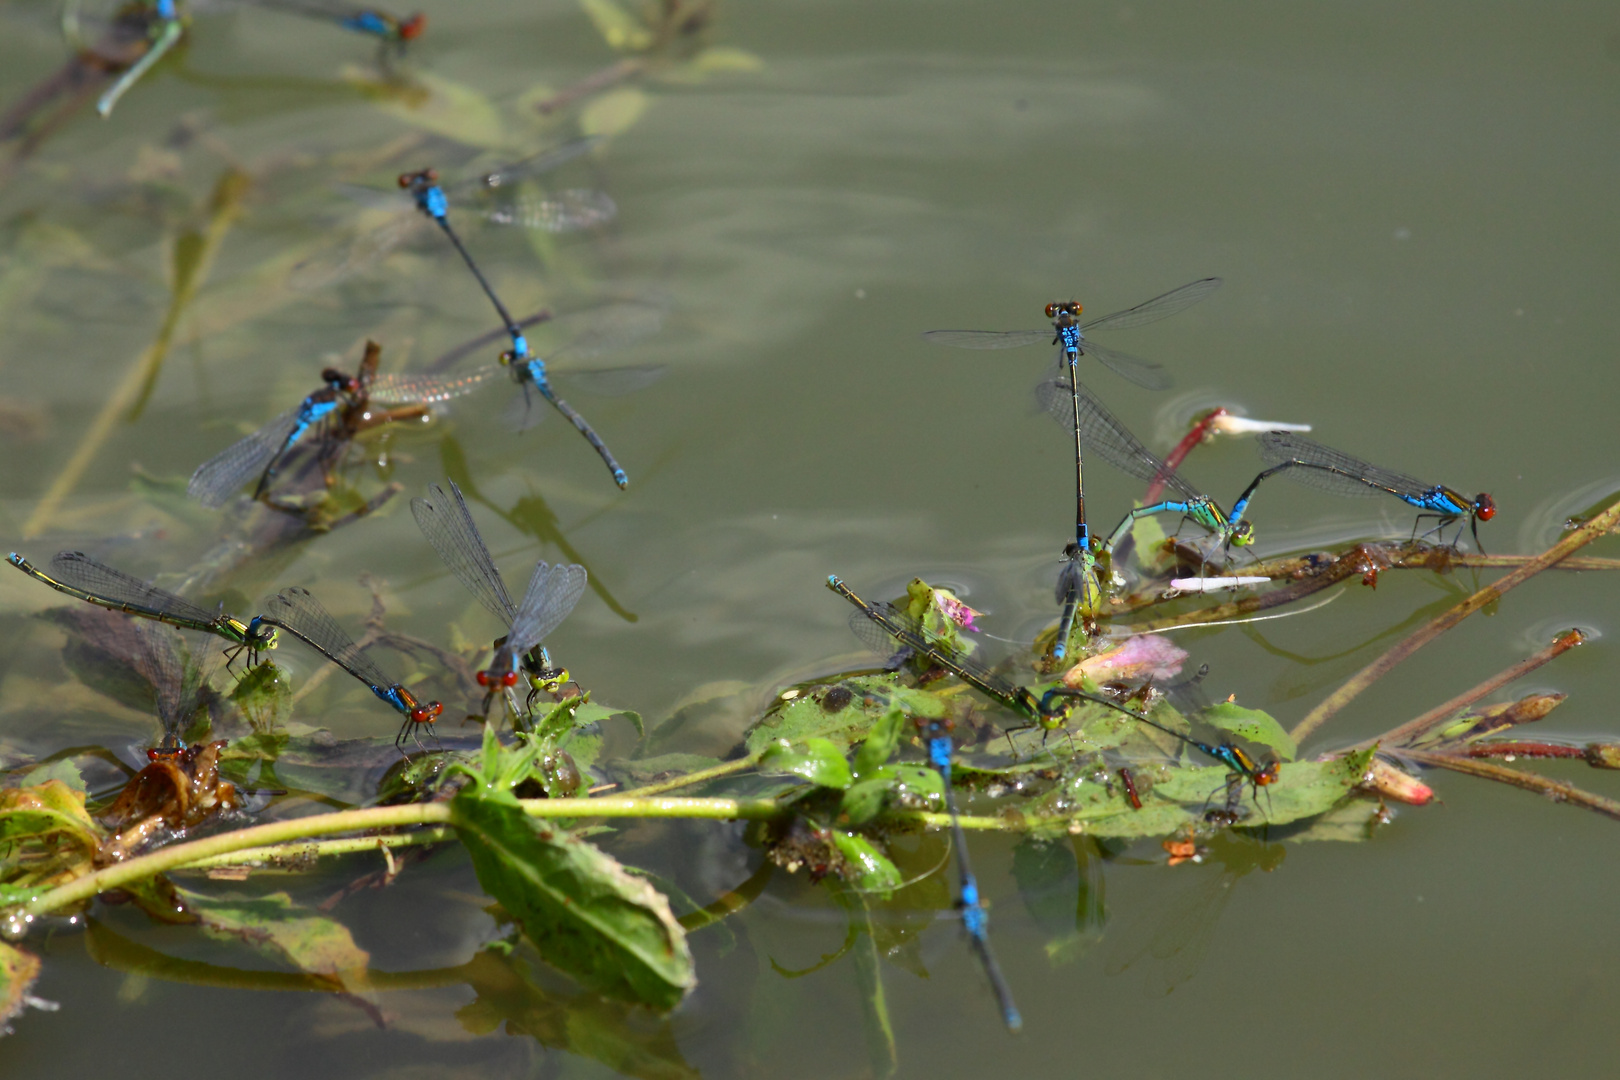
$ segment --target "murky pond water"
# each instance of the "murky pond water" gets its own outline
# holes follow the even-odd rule
[[[1065,441],[1029,400],[1047,352],[959,353],[920,340],[933,327],[1038,327],[1044,303],[1073,295],[1097,315],[1211,274],[1225,286],[1177,318],[1106,341],[1164,363],[1176,387],[1153,395],[1094,367],[1085,376],[1114,411],[1162,453],[1208,404],[1311,425],[1324,442],[1498,503],[1480,535],[1491,553],[1534,553],[1620,483],[1615,423],[1620,14],[1606,4],[1372,6],[726,3],[708,33],[714,64],[674,66],[544,117],[534,103],[615,60],[578,4],[425,3],[430,28],[407,62],[433,93],[406,104],[357,90],[370,46],[337,30],[267,11],[198,16],[185,52],[133,89],[105,123],[86,108],[13,169],[0,192],[0,492],[6,544],[37,559],[80,546],[147,577],[185,574],[247,611],[279,586],[309,585],[352,627],[370,605],[361,572],[380,578],[391,628],[448,646],[485,636],[488,622],[422,541],[405,501],[447,475],[477,485],[474,511],[508,580],[535,557],[583,562],[593,585],[552,645],[599,700],[645,715],[661,750],[724,756],[784,684],[862,665],[827,574],[888,597],[915,575],[961,588],[992,635],[1026,643],[1055,617],[1050,595],[1074,505]],[[903,1075],[1596,1075],[1606,1071],[1600,1027],[1620,1003],[1610,925],[1617,823],[1495,784],[1432,772],[1444,805],[1404,810],[1369,843],[1287,845],[1263,836],[1223,841],[1204,865],[1167,869],[1155,844],[1103,861],[1081,843],[1046,892],[1018,892],[1012,839],[972,839],[1000,956],[1026,1017],[1022,1034],[1006,1035],[958,929],[945,919],[880,963]],[[7,1077],[57,1076],[133,1058],[140,1073],[205,1065],[241,1076],[861,1075],[884,1068],[883,1040],[863,1027],[861,968],[852,955],[795,978],[845,942],[847,913],[800,876],[777,875],[755,904],[694,940],[700,988],[669,1020],[601,1004],[556,975],[515,986],[457,971],[495,931],[466,859],[451,848],[333,909],[382,972],[419,972],[362,1006],[332,994],[219,989],[207,972],[266,967],[258,954],[105,907],[94,930],[31,940],[46,962],[37,992],[62,1010],[24,1015],[0,1047]],[[495,325],[476,286],[431,228],[345,281],[296,291],[288,273],[386,215],[349,192],[429,164],[460,177],[586,131],[612,135],[555,186],[606,191],[619,211],[607,227],[537,240],[483,227],[468,236],[516,315],[634,301],[663,311],[663,329],[612,358],[668,367],[660,383],[629,395],[592,397],[556,376],[630,473],[624,493],[561,417],[518,437],[498,424],[506,387],[460,400],[432,425],[371,439],[349,479],[368,497],[395,480],[405,493],[366,518],[240,567],[217,549],[222,519],[179,494],[195,465],[310,392],[327,363],[352,367],[367,336],[384,344],[384,371],[416,368]],[[1329,749],[1390,729],[1531,653],[1567,625],[1595,631],[1592,642],[1511,688],[1568,693],[1538,736],[1613,733],[1612,576],[1549,572],[1424,649],[1336,716],[1305,749]],[[1293,724],[1346,677],[1497,572],[1391,573],[1296,618],[1179,633],[1217,692]],[[60,599],[9,572],[0,581],[0,732],[11,760],[98,745],[127,759],[155,725],[83,688],[62,666],[60,630],[30,617]],[[180,319],[143,411],[113,425],[48,514],[40,508],[165,323],[178,245],[205,243],[211,196],[240,172],[240,204]],[[606,846],[707,903],[758,868],[736,828],[694,822],[627,827]],[[1406,507],[1275,485],[1254,506],[1263,556],[1408,531]],[[64,56],[44,4],[0,7],[0,93],[14,102]],[[389,723],[364,688],[332,679],[301,720],[352,738]],[[1255,475],[1253,442],[1231,438],[1198,450],[1188,476],[1223,500]],[[1141,489],[1101,463],[1087,470],[1087,504],[1110,525]],[[356,876],[352,864],[286,880],[296,900],[319,904]],[[1540,772],[1620,797],[1620,783],[1578,764],[1538,764]],[[297,683],[318,669],[310,652],[282,654]]]

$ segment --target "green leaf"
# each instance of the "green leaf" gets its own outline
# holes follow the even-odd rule
[[[25,788],[40,786],[49,781],[55,780],[73,790],[82,793],[86,791],[86,785],[78,768],[71,759],[62,758],[52,762],[36,767],[22,777],[18,786]]]
[[[886,763],[898,747],[906,726],[906,716],[901,709],[892,707],[872,729],[855,756],[853,770],[855,776],[864,777]]]
[[[870,822],[882,813],[893,787],[893,776],[883,775],[886,770],[879,770],[869,777],[856,782],[845,789],[839,808],[840,820],[856,826]]]
[[[645,738],[646,732],[644,720],[640,713],[626,709],[618,709],[591,701],[587,701],[578,705],[573,714],[573,725],[576,729],[592,723],[599,723],[620,715],[628,720],[636,729],[639,738]]]
[[[946,714],[945,702],[931,692],[903,687],[895,674],[850,677],[780,701],[746,733],[745,744],[750,753],[761,753],[776,739],[786,739],[796,744],[814,735],[828,738],[848,748],[863,738],[893,705],[914,717],[939,718]]]
[[[623,133],[636,124],[649,106],[650,99],[644,91],[633,87],[624,87],[604,94],[594,99],[581,110],[579,125],[582,134],[586,136],[615,136]]]
[[[1374,752],[1370,749],[1327,762],[1291,762],[1281,767],[1276,781],[1258,792],[1248,791],[1244,796],[1244,806],[1266,823],[1282,824],[1322,814],[1344,799],[1365,773]],[[1172,770],[1173,776],[1154,785],[1153,795],[1203,807],[1207,803],[1212,806],[1222,803],[1228,770],[1220,766]]]
[[[548,963],[589,987],[608,995],[667,1011],[677,1005],[696,982],[693,960],[684,935],[665,897],[600,850],[566,832],[529,818],[509,792],[468,784],[451,801],[452,822],[470,854],[480,883],[522,926]]]
[[[892,861],[863,836],[836,828],[831,831],[833,843],[848,863],[848,871],[845,878],[853,888],[886,896],[902,885],[902,876]]]
[[[1288,762],[1296,759],[1297,749],[1293,740],[1275,719],[1263,711],[1245,708],[1232,703],[1222,702],[1206,710],[1202,717],[1204,721],[1217,729],[1271,749],[1281,761]]]
[[[292,711],[292,692],[290,682],[272,661],[266,660],[253,668],[239,681],[230,695],[230,700],[239,707],[256,733],[275,732]]]
[[[237,938],[273,953],[305,972],[329,979],[348,993],[367,989],[368,953],[356,945],[347,927],[296,903],[286,892],[279,892],[256,898],[218,898],[177,888],[176,893],[192,914],[199,918],[204,928],[215,934]]]
[[[805,741],[804,752],[795,751],[787,739],[779,740],[768,748],[760,759],[759,770],[763,773],[783,773],[800,776],[818,786],[839,789],[847,788],[854,780],[842,749],[827,739],[812,738]]]
[[[642,22],[629,14],[612,0],[579,0],[580,5],[610,48],[620,52],[644,50],[652,44],[652,33]]]
[[[4,942],[0,942],[0,1030],[10,1032],[9,1023],[28,1005],[36,1002],[31,996],[31,991],[41,971],[42,965],[39,957]]]

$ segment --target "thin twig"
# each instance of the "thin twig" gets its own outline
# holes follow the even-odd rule
[[[1569,784],[1551,780],[1545,777],[1458,755],[1423,750],[1401,749],[1401,755],[1419,763],[1508,784],[1545,795],[1555,801],[1566,802],[1620,820],[1620,802],[1590,793]]]
[[[1399,663],[1473,613],[1500,599],[1504,594],[1606,533],[1620,521],[1620,500],[1578,528],[1542,554],[1528,561],[1496,583],[1485,587],[1404,639],[1353,676],[1308,714],[1290,733],[1297,745],[1357,696]]]
[[[1532,672],[1568,650],[1584,642],[1585,636],[1578,628],[1559,633],[1548,646],[1530,657],[1512,665],[1461,694],[1381,736],[1358,743],[1345,752],[1361,750],[1376,744],[1387,746],[1404,746],[1414,741],[1429,730],[1504,686]]]

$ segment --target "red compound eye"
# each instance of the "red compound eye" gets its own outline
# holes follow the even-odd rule
[[[426,16],[419,13],[400,23],[398,31],[400,38],[407,41],[413,40],[420,35],[425,28]]]
[[[442,712],[442,703],[432,702],[428,704],[412,709],[408,718],[415,724],[432,723]]]
[[[503,686],[510,687],[515,686],[518,681],[518,674],[514,671],[507,671],[501,678],[501,682]]]
[[[484,687],[489,687],[489,672],[483,671],[476,672],[476,680],[479,686]]]
[[[1488,521],[1494,517],[1496,510],[1493,499],[1487,494],[1482,493],[1475,499],[1475,515],[1479,520]]]

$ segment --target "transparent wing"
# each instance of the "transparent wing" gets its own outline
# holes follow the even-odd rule
[[[617,396],[643,389],[660,381],[669,371],[664,365],[641,365],[593,370],[566,372],[571,386],[596,396]]]
[[[1092,357],[1122,377],[1137,385],[1150,390],[1165,390],[1172,384],[1172,379],[1159,364],[1095,344],[1089,340],[1083,340],[1082,352]]]
[[[427,219],[413,208],[399,212],[377,226],[357,232],[350,231],[331,244],[295,265],[286,279],[287,288],[297,292],[318,292],[332,287],[373,266],[428,224]]]
[[[1128,329],[1154,322],[1179,312],[1203,300],[1222,284],[1222,278],[1213,277],[1195,281],[1143,302],[1133,307],[1102,316],[1081,324],[1082,331]]]
[[[465,182],[453,189],[454,194],[476,189],[490,190],[514,184],[552,170],[583,155],[605,140],[599,135],[580,138],[508,165],[497,168],[472,181]]]
[[[505,371],[497,365],[466,372],[446,375],[395,373],[377,376],[369,384],[368,391],[370,398],[386,403],[407,403],[436,404],[469,394]]]
[[[594,227],[612,220],[617,214],[617,205],[606,193],[588,189],[569,189],[546,195],[524,194],[481,208],[482,216],[491,223],[562,233]]]
[[[1056,335],[1053,329],[1037,329],[1031,330],[997,332],[993,331],[939,330],[926,332],[921,336],[927,341],[934,344],[968,349],[983,350],[1005,349],[1051,342]]]
[[[1287,468],[1281,474],[1299,483],[1344,496],[1377,496],[1379,487],[1402,493],[1420,495],[1427,487],[1411,477],[1378,467],[1293,433],[1283,432],[1266,432],[1258,438],[1262,458],[1268,466],[1296,463],[1304,467]]]
[[[509,634],[507,645],[514,653],[524,653],[545,639],[572,611],[582,595],[587,583],[587,570],[579,564],[560,564],[553,566],[541,561],[537,565]]]
[[[198,467],[188,483],[187,494],[209,508],[217,508],[251,479],[256,479],[283,448],[299,422],[300,406],[283,413],[256,431],[233,444]]]
[[[1189,499],[1201,499],[1202,495],[1140,442],[1084,385],[1079,385],[1079,413],[1083,446],[1131,476],[1150,482],[1160,478],[1169,487]],[[1075,403],[1069,380],[1068,365],[1064,361],[1058,370],[1037,386],[1037,399],[1042,409],[1070,433],[1074,430]]]
[[[468,590],[507,627],[511,626],[517,613],[493,560],[473,521],[460,489],[453,481],[449,481],[452,495],[448,496],[438,484],[429,485],[427,498],[412,498],[411,510],[420,529],[445,563]]]
[[[545,419],[549,406],[543,396],[530,384],[525,382],[502,411],[501,420],[502,426],[513,432],[524,432],[536,426]]]
[[[550,323],[567,339],[565,344],[547,354],[548,363],[554,360],[575,362],[629,347],[658,333],[663,327],[664,311],[651,303],[615,302],[560,317]]]
[[[308,591],[299,587],[289,587],[266,602],[265,619],[297,636],[356,677],[374,687],[387,687],[395,684],[359,647],[352,638]]]
[[[215,619],[216,613],[204,609],[168,591],[111,567],[81,552],[63,550],[51,560],[51,573],[57,580],[96,597],[201,623],[209,623]]]

